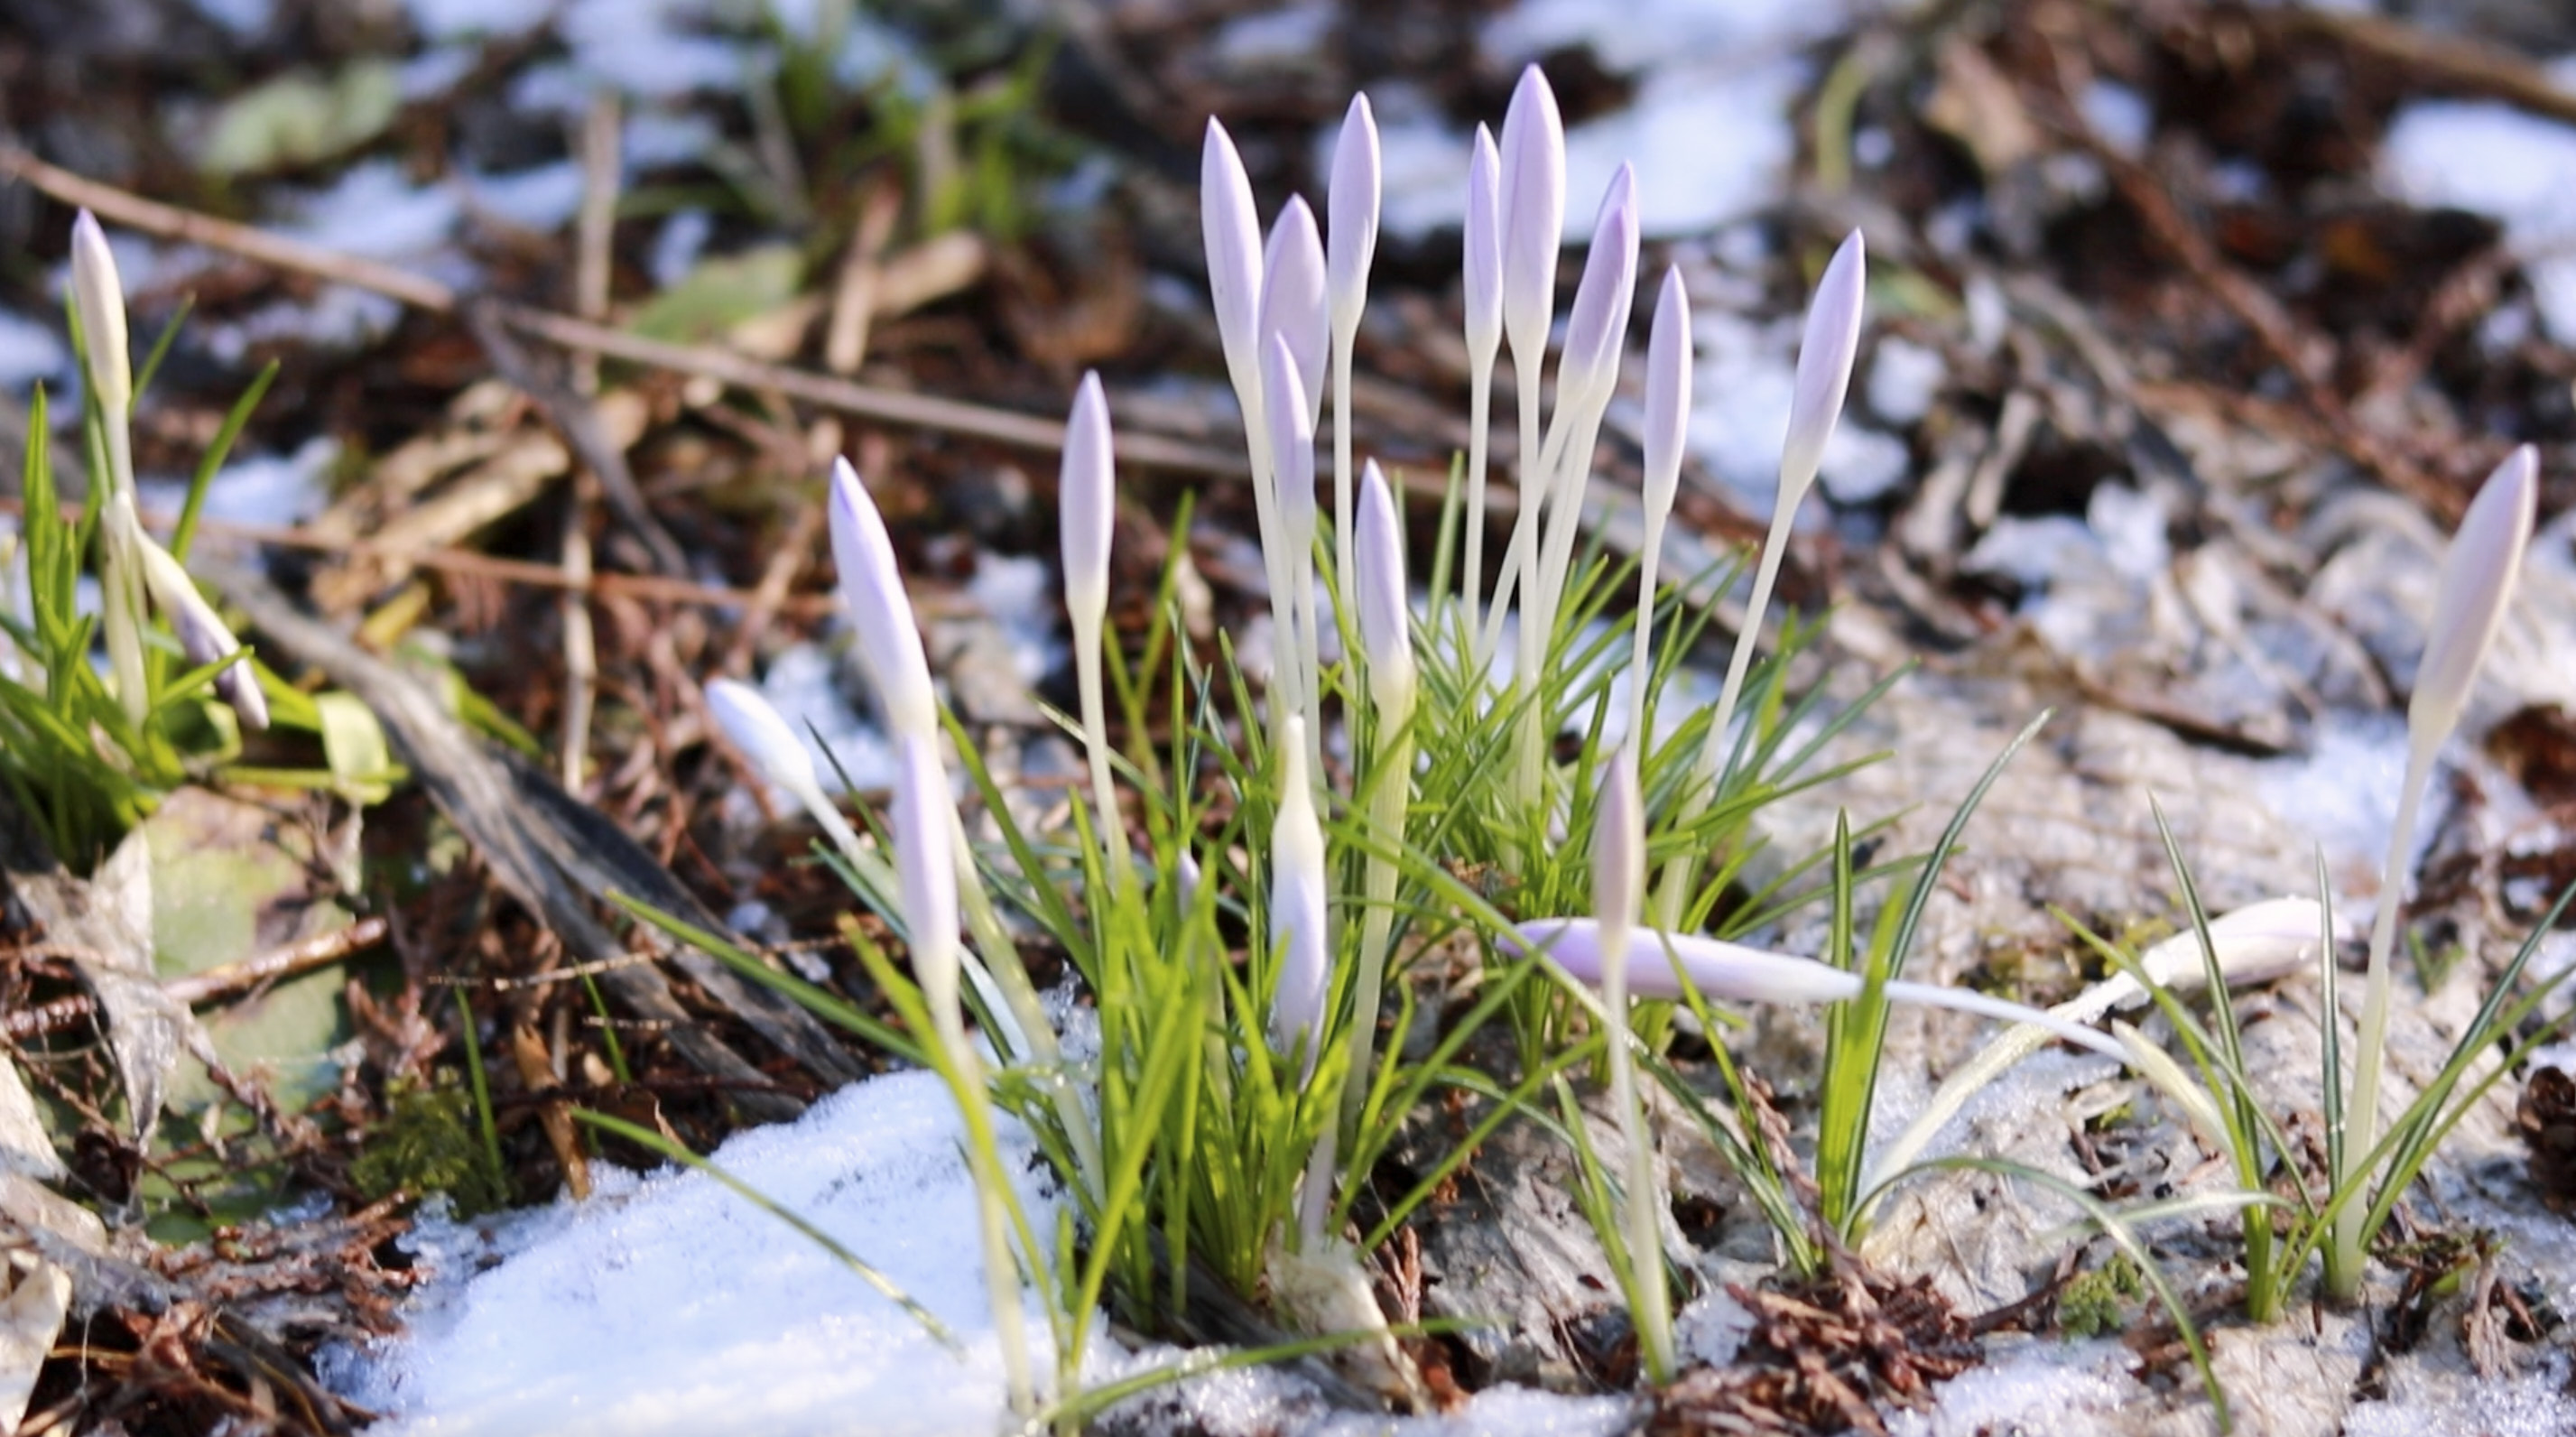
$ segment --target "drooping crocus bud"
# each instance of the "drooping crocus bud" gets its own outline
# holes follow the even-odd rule
[[[1382,185],[1379,135],[1366,94],[1353,95],[1335,146],[1328,189],[1327,280],[1331,325],[1336,335],[1345,335],[1357,328],[1365,303],[1367,283],[1378,235]]]
[[[842,605],[855,630],[862,662],[877,693],[889,730],[897,736],[935,736],[939,730],[936,698],[914,616],[882,517],[847,459],[835,459],[831,478],[828,519]]]
[[[1376,461],[1364,464],[1356,518],[1357,612],[1371,698],[1382,720],[1401,725],[1411,710],[1417,686],[1417,672],[1411,644],[1410,611],[1401,538],[1391,492]]]
[[[1259,311],[1262,282],[1262,241],[1250,182],[1233,143],[1222,125],[1211,117],[1203,141],[1201,176],[1202,231],[1213,307],[1226,360],[1239,393],[1257,389],[1253,377],[1258,363]]]
[[[854,859],[863,852],[856,834],[822,788],[810,754],[791,725],[756,688],[733,679],[718,678],[708,682],[703,692],[708,715],[729,745],[742,755],[768,784],[785,791],[831,838],[836,848]]]
[[[892,828],[903,911],[915,975],[932,1016],[942,1025],[961,1024],[958,894],[952,835],[956,821],[954,797],[935,739],[908,735],[899,737]]]
[[[1308,776],[1303,718],[1291,715],[1282,724],[1280,801],[1271,839],[1271,891],[1269,897],[1269,942],[1280,958],[1267,1029],[1275,1051],[1286,1057],[1304,1041],[1306,1070],[1311,1073],[1316,1059],[1317,1031],[1329,991],[1330,965],[1327,924],[1328,886],[1323,838]]]
[[[1845,1000],[1860,995],[1862,976],[1817,960],[1770,952],[1697,934],[1677,934],[1643,927],[1632,930],[1623,949],[1631,993],[1641,997],[1675,999],[1684,994],[1684,979],[1704,997],[1731,1001],[1802,1005]],[[1890,1001],[1952,1009],[2009,1022],[2035,1024],[2068,1041],[2115,1058],[2126,1058],[2117,1042],[2102,1032],[2048,1013],[1972,991],[1897,980],[1884,986]],[[1512,945],[1521,951],[1542,953],[1568,975],[1588,984],[1601,984],[1610,961],[1601,924],[1588,918],[1528,920],[1516,926]]]
[[[1472,364],[1489,369],[1503,333],[1503,226],[1500,195],[1500,162],[1490,129],[1479,123],[1474,135],[1463,236],[1462,287],[1466,343]]]
[[[1606,402],[1616,383],[1634,293],[1639,241],[1638,214],[1633,167],[1622,163],[1605,192],[1569,318],[1558,383],[1559,408],[1582,413]]]
[[[101,226],[86,208],[76,216],[71,239],[71,265],[73,298],[87,354],[90,384],[113,424],[130,409],[134,396],[125,302],[115,261]]]
[[[1535,369],[1543,352],[1553,316],[1556,267],[1561,247],[1565,196],[1565,157],[1562,121],[1553,91],[1535,63],[1524,69],[1509,104],[1501,136],[1499,205],[1502,218],[1502,300],[1505,326],[1516,364]]]
[[[1274,224],[1265,248],[1258,331],[1265,346],[1271,336],[1284,337],[1295,359],[1296,372],[1309,405],[1305,421],[1310,434],[1316,422],[1323,392],[1329,336],[1325,255],[1312,212],[1301,197],[1293,197]]]
[[[2450,734],[2473,691],[2476,675],[2502,623],[2535,521],[2538,489],[2538,455],[2531,445],[2518,446],[2491,474],[2463,516],[2442,566],[2433,616],[2409,708],[2409,727]]]
[[[150,537],[137,534],[134,550],[143,583],[154,605],[170,622],[191,665],[201,666],[231,659],[212,681],[218,697],[236,712],[245,728],[264,730],[268,724],[267,704],[239,643],[178,561]]]
[[[1115,498],[1111,426],[1105,396],[1096,372],[1085,372],[1070,413],[1060,471],[1060,525],[1066,599],[1078,641],[1085,632],[1097,637],[1106,605]]]
[[[1781,460],[1780,483],[1785,506],[1792,491],[1801,498],[1812,481],[1845,402],[1850,376],[1856,359],[1865,297],[1865,248],[1861,233],[1854,229],[1836,251],[1821,278],[1807,314],[1795,374],[1791,412]]]

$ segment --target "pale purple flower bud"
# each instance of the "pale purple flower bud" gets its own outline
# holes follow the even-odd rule
[[[190,664],[200,667],[230,658],[234,660],[212,681],[217,696],[236,712],[244,726],[257,731],[268,727],[267,706],[239,643],[177,559],[155,541],[138,533],[132,550],[151,602],[174,627]]]
[[[1273,332],[1265,342],[1262,371],[1263,404],[1281,518],[1292,552],[1287,556],[1291,574],[1305,573],[1308,559],[1304,546],[1312,542],[1316,511],[1314,438],[1316,415],[1301,364],[1287,335]]]
[[[766,782],[784,791],[809,810],[823,804],[822,791],[811,756],[792,726],[757,688],[727,677],[709,680],[703,692],[707,713],[728,744],[742,755]]]
[[[1331,327],[1337,335],[1355,331],[1364,308],[1368,277],[1378,236],[1382,179],[1379,135],[1366,94],[1353,95],[1335,146],[1328,189],[1327,269]]]
[[[1783,495],[1802,493],[1813,478],[1842,409],[1857,353],[1865,296],[1865,249],[1861,233],[1855,229],[1837,250],[1821,278],[1807,315],[1795,375],[1792,405],[1781,461],[1780,478]]]
[[[1775,953],[1700,935],[1670,933],[1643,927],[1630,930],[1624,951],[1630,993],[1643,998],[1680,999],[1686,976],[1690,987],[1710,999],[1809,1006],[1852,998],[1862,990],[1861,976],[1816,960]],[[1890,1000],[1946,1008],[2010,1022],[2033,1024],[2082,1047],[2126,1060],[2118,1043],[2102,1032],[2048,1013],[1968,990],[1898,980],[1885,986]],[[1505,941],[1517,951],[1542,953],[1570,977],[1597,986],[1604,972],[1603,924],[1591,919],[1557,918],[1522,922]]]
[[[944,1016],[959,1013],[960,970],[957,871],[954,849],[955,801],[934,737],[899,736],[892,831],[904,917],[915,976],[931,1013]]]
[[[2538,456],[2531,445],[2515,449],[2490,476],[2465,513],[2443,563],[2433,615],[2410,706],[2409,727],[2423,733],[2447,735],[2455,725],[2473,689],[2478,671],[2505,615],[2534,524],[2538,489]]]
[[[1097,372],[1086,372],[1078,388],[1068,424],[1060,471],[1060,527],[1066,601],[1076,620],[1077,631],[1097,631],[1106,608],[1115,498],[1115,481],[1110,418]]]
[[[1462,283],[1466,342],[1471,358],[1480,366],[1489,363],[1501,340],[1503,319],[1503,251],[1499,159],[1490,129],[1479,123],[1475,133],[1469,175],[1468,198],[1463,235]]]
[[[1646,845],[1643,804],[1633,746],[1624,744],[1610,757],[1609,775],[1600,795],[1593,828],[1591,860],[1597,931],[1611,936],[1631,933],[1642,897]],[[1615,961],[1617,954],[1601,955]]]
[[[2209,919],[2208,932],[2222,975],[2231,984],[2262,983],[2299,971],[2314,961],[2322,929],[2322,907],[2315,899],[2279,898],[2255,902]],[[2198,933],[2187,929],[2156,943],[2139,956],[2139,966],[2155,984],[2188,992],[2205,984],[2206,964]],[[2096,990],[2111,991],[2095,1013],[2143,999],[2145,990],[2125,972],[2106,979]]]
[[[1265,248],[1258,331],[1264,344],[1273,335],[1286,338],[1309,406],[1306,423],[1311,431],[1320,409],[1329,340],[1325,256],[1314,217],[1302,197],[1293,197],[1274,224]]]
[[[1668,513],[1675,499],[1686,446],[1692,400],[1694,355],[1689,304],[1679,268],[1668,268],[1658,295],[1651,328],[1646,371],[1645,419],[1642,437],[1644,464],[1644,503],[1648,514]]]
[[[1357,614],[1372,699],[1381,714],[1400,725],[1413,705],[1417,676],[1410,638],[1410,610],[1402,546],[1392,494],[1376,461],[1365,462],[1356,521]]]
[[[889,729],[897,736],[935,736],[939,729],[936,700],[915,619],[883,520],[855,470],[843,459],[835,459],[831,478],[828,519],[842,605],[856,632],[862,664],[878,694]]]
[[[1327,922],[1328,891],[1324,844],[1307,769],[1303,719],[1292,715],[1284,721],[1278,751],[1281,759],[1280,804],[1272,832],[1269,942],[1281,958],[1270,1009],[1268,1030],[1274,1049],[1285,1057],[1303,1040],[1307,1042],[1306,1064],[1310,1073],[1316,1057],[1317,1030],[1329,991],[1330,969]]]
[[[1565,345],[1559,368],[1559,404],[1581,411],[1605,402],[1616,383],[1634,293],[1639,243],[1638,216],[1633,167],[1623,163],[1606,189],[1569,318]]]
[[[125,301],[115,261],[101,226],[86,208],[77,215],[71,237],[71,268],[73,300],[86,348],[90,383],[102,406],[113,418],[130,409],[134,395]]]
[[[1233,143],[1222,125],[1211,117],[1203,141],[1201,187],[1203,241],[1213,307],[1228,367],[1239,389],[1251,389],[1251,376],[1258,361],[1258,319],[1262,284],[1261,235],[1250,182]]]
[[[1500,144],[1501,175],[1498,200],[1502,221],[1502,298],[1505,328],[1517,363],[1536,364],[1544,349],[1553,314],[1556,266],[1562,242],[1566,179],[1563,124],[1554,95],[1540,68],[1534,63],[1524,69],[1507,109]]]

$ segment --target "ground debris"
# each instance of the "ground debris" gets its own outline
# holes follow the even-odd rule
[[[1649,1430],[1661,1437],[1694,1437],[1699,1434],[1886,1432],[1879,1414],[1884,1407],[1921,1405],[1933,1385],[1965,1371],[1980,1361],[1969,1323],[1922,1276],[1899,1282],[1852,1264],[1822,1280],[1761,1289],[1730,1284],[1727,1290],[1755,1319],[1733,1365],[1689,1371],[1661,1393]]]

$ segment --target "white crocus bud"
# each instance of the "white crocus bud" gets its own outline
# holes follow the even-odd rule
[[[1201,174],[1202,231],[1212,303],[1226,360],[1239,395],[1255,392],[1259,337],[1258,316],[1262,282],[1261,237],[1251,185],[1235,147],[1222,125],[1211,118],[1203,142]]]
[[[717,678],[705,685],[704,697],[708,714],[722,736],[768,784],[785,791],[827,834],[837,848],[856,862],[863,852],[857,835],[824,791],[809,752],[791,725],[756,688],[733,679]]]
[[[1558,416],[1586,414],[1607,402],[1616,383],[1635,286],[1639,243],[1638,212],[1633,167],[1623,163],[1605,191],[1571,312],[1559,369]],[[1571,472],[1587,467],[1587,456],[1568,455],[1564,466]]]
[[[1410,610],[1401,537],[1391,492],[1377,463],[1372,459],[1364,467],[1355,523],[1357,610],[1370,694],[1382,722],[1400,725],[1409,718],[1417,688],[1417,670],[1411,643]]]
[[[1556,267],[1561,246],[1565,197],[1565,157],[1563,123],[1552,90],[1536,63],[1524,69],[1508,106],[1501,137],[1499,206],[1502,219],[1502,316],[1516,365],[1534,373],[1543,354],[1553,316]]]
[[[1285,586],[1287,627],[1275,637],[1284,661],[1277,667],[1290,678],[1283,695],[1306,721],[1310,737],[1320,739],[1319,619],[1311,558],[1316,526],[1314,415],[1288,335],[1274,332],[1266,341],[1263,362],[1264,408],[1274,469],[1283,552],[1272,565]],[[1283,607],[1274,602],[1274,617]]]
[[[1697,934],[1677,934],[1641,927],[1629,933],[1623,952],[1630,991],[1640,997],[1673,999],[1682,996],[1685,982],[1706,998],[1803,1006],[1858,997],[1861,975],[1812,959],[1766,951]],[[2096,1029],[1977,992],[1898,980],[1884,988],[1890,1001],[1962,1011],[2004,1021],[2039,1025],[2057,1037],[2114,1058],[2125,1057],[2117,1042]],[[1529,920],[1516,926],[1513,946],[1523,951],[1540,952],[1572,978],[1604,987],[1610,962],[1602,924],[1583,918]]]
[[[1060,532],[1066,597],[1078,643],[1087,632],[1096,641],[1105,614],[1115,498],[1111,426],[1103,389],[1096,372],[1085,372],[1070,413],[1060,471]]]
[[[269,725],[266,703],[240,644],[179,562],[155,541],[139,532],[134,535],[133,552],[143,584],[154,606],[169,620],[191,665],[201,666],[231,659],[212,681],[218,697],[235,711],[245,727],[261,731]]]
[[[1503,226],[1500,191],[1500,161],[1490,129],[1479,123],[1474,135],[1463,236],[1462,287],[1466,342],[1472,366],[1489,370],[1503,333]]]
[[[1356,330],[1364,308],[1368,280],[1378,236],[1382,185],[1379,135],[1366,94],[1357,94],[1350,103],[1333,154],[1327,198],[1327,287],[1331,324],[1338,337]]]
[[[150,541],[143,532],[129,492],[113,489],[102,503],[99,526],[102,633],[119,702],[130,722],[139,730],[151,714],[151,703],[143,647],[143,627],[148,613],[141,550]]]
[[[831,478],[828,519],[842,605],[856,632],[861,660],[878,695],[889,730],[898,737],[938,735],[939,727],[936,699],[915,619],[883,520],[858,475],[845,459],[835,459]]]
[[[76,216],[71,239],[72,292],[87,354],[90,384],[113,425],[130,410],[134,395],[125,301],[114,258],[101,225],[85,208]]]
[[[1795,375],[1791,412],[1780,465],[1781,507],[1794,514],[1793,494],[1801,499],[1818,469],[1824,451],[1843,408],[1857,352],[1865,300],[1865,248],[1861,233],[1854,229],[1836,251],[1819,282],[1805,322]]]
[[[2491,474],[2463,516],[2441,570],[2433,616],[2409,708],[2409,727],[2447,735],[2455,728],[2474,687],[2476,675],[2503,621],[2535,522],[2538,490],[2538,456],[2531,445],[2517,447]]]
[[[1645,380],[1645,414],[1642,441],[1644,467],[1642,501],[1644,537],[1639,556],[1639,585],[1630,670],[1630,732],[1644,737],[1645,705],[1652,667],[1652,633],[1663,536],[1676,496],[1687,440],[1692,394],[1694,357],[1688,299],[1678,267],[1668,268],[1659,291],[1650,333]]]
[[[1265,345],[1272,335],[1285,338],[1295,359],[1295,368],[1309,407],[1304,418],[1310,434],[1317,420],[1324,388],[1329,336],[1325,255],[1314,217],[1302,197],[1293,197],[1274,223],[1264,250],[1258,333]]]
[[[1323,838],[1308,773],[1303,719],[1292,715],[1285,722],[1278,750],[1281,764],[1280,801],[1271,837],[1271,891],[1269,897],[1269,943],[1280,959],[1269,1012],[1268,1031],[1274,1050],[1285,1058],[1304,1043],[1306,1072],[1311,1073],[1316,1060],[1320,1025],[1329,991],[1328,882]]]

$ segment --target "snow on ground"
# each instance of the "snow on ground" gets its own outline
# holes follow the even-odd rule
[[[2383,184],[2402,199],[2418,205],[2452,207],[2491,216],[2504,225],[2507,241],[2525,264],[2547,330],[2562,343],[2576,343],[2576,126],[2539,118],[2499,102],[2436,100],[2403,105],[2389,125],[2382,160]]]

